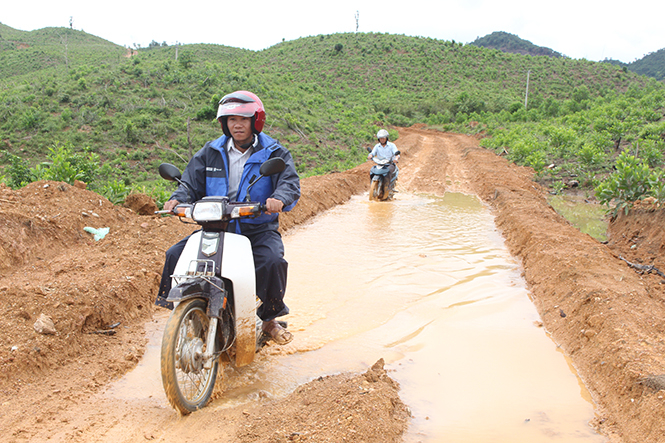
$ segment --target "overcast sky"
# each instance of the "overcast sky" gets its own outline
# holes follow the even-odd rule
[[[572,58],[596,61],[611,58],[628,63],[665,47],[665,0],[635,0],[624,2],[577,0],[563,0],[547,3],[523,0],[408,0],[401,2],[369,0],[337,0],[333,1],[299,0],[267,1],[263,0],[159,2],[136,0],[118,0],[110,2],[92,2],[88,0],[32,1],[5,1],[0,10],[0,22],[13,28],[26,31],[49,27],[69,27],[71,17],[72,27],[124,46],[147,46],[152,41],[174,43],[211,43],[256,50],[264,49],[285,40],[293,40],[299,37],[357,31],[402,34],[468,43],[498,30],[514,34],[539,46],[547,47]]]

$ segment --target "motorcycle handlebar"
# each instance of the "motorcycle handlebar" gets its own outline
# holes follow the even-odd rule
[[[181,204],[176,206],[170,210],[162,210],[154,211],[154,214],[166,214],[175,215],[181,217],[188,217],[186,208],[193,208],[194,205],[190,204]],[[265,204],[247,203],[250,205],[255,204],[256,210],[251,211],[255,216],[263,213],[267,212],[267,205]],[[250,213],[244,213],[243,216],[250,216]],[[181,207],[181,211],[176,210]],[[241,204],[240,206],[245,206],[245,204]]]

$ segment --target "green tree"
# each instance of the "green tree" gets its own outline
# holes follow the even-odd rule
[[[194,56],[192,52],[188,51],[183,51],[185,52],[181,52],[178,56],[178,61],[180,65],[183,69],[189,69],[192,65],[194,62]]]

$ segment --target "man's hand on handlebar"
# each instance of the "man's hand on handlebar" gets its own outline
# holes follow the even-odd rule
[[[180,202],[176,200],[168,200],[164,205],[163,209],[166,211],[172,211]]]
[[[266,201],[266,206],[265,213],[268,214],[278,213],[282,211],[284,204],[283,202],[277,199],[272,198],[268,198]]]

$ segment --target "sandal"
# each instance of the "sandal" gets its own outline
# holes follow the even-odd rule
[[[271,338],[275,343],[279,345],[283,345],[287,344],[293,340],[293,334],[286,329],[275,319],[268,321],[264,322],[262,328],[263,332]]]

